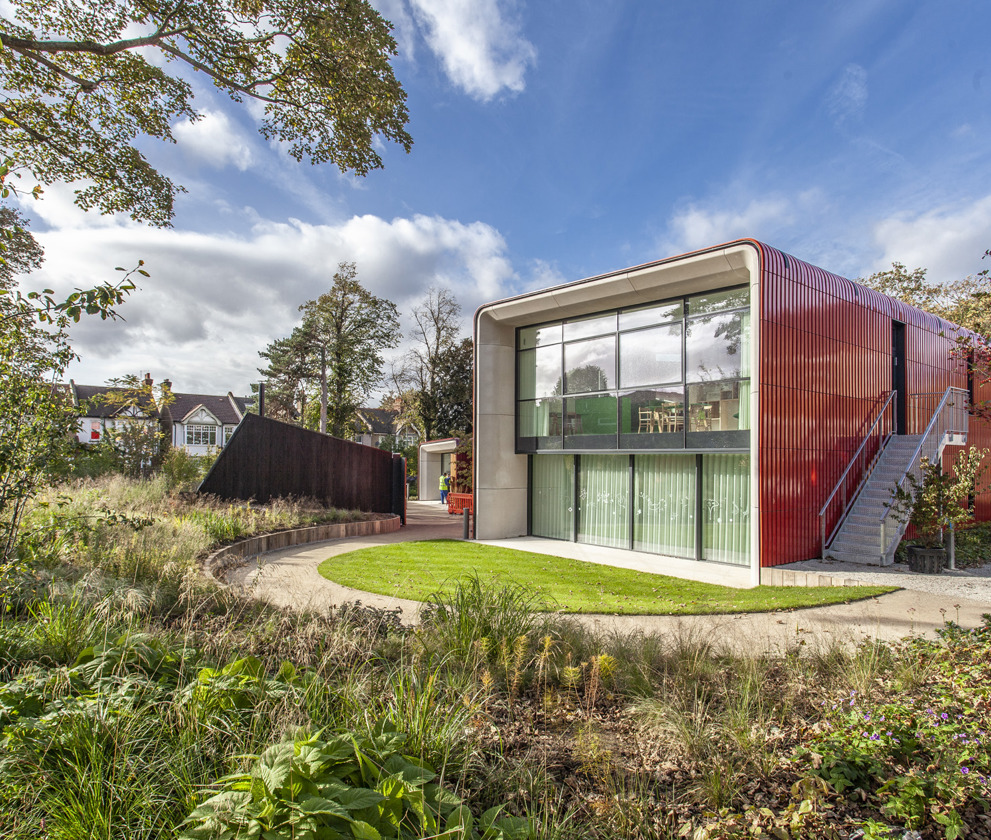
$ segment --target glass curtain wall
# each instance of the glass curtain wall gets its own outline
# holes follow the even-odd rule
[[[692,455],[636,455],[634,461],[633,546],[634,550],[691,558],[695,558],[696,526],[696,457]]]
[[[629,456],[605,455],[583,455],[579,466],[578,525],[578,542],[618,548],[629,548],[629,517],[630,469]]]
[[[747,454],[728,454],[707,454],[703,456],[703,494],[702,501],[703,523],[703,559],[748,566],[750,559],[750,458]]]
[[[531,531],[533,535],[570,541],[574,539],[574,455],[548,455],[532,458],[530,495],[531,503]]]
[[[599,451],[744,448],[748,446],[750,355],[749,290],[737,287],[546,325],[523,328],[518,331],[518,451],[562,450]]]

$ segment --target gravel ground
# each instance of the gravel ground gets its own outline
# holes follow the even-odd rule
[[[888,585],[944,597],[958,597],[991,605],[991,564],[963,570],[947,570],[939,575],[928,575],[911,572],[906,564],[897,563],[887,567],[866,567],[862,565],[838,561],[822,560],[810,560],[787,565],[788,570],[817,572],[856,580],[865,584]]]

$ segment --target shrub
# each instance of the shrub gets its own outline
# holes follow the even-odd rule
[[[202,469],[198,458],[189,454],[182,448],[172,447],[167,452],[162,462],[161,473],[164,478],[169,491],[186,490],[194,490],[202,476]]]
[[[520,840],[534,836],[528,820],[499,816],[500,808],[490,809],[477,821],[458,796],[437,782],[437,773],[429,765],[401,753],[407,737],[380,725],[369,736],[346,732],[326,739],[317,734],[273,745],[263,752],[249,773],[233,774],[221,780],[213,795],[191,813],[179,840],[208,840],[230,837],[294,838],[304,836],[362,840],[434,838],[438,840]]]

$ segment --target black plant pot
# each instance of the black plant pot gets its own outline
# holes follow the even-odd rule
[[[941,574],[946,564],[947,552],[943,547],[933,548],[918,546],[909,546],[907,550],[909,569],[914,572],[926,574]]]

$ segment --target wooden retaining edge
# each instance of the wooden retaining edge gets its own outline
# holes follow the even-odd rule
[[[864,585],[862,581],[836,576],[824,575],[817,572],[806,572],[795,570],[787,570],[771,568],[761,570],[761,583],[767,585],[805,587],[822,587],[855,586]]]
[[[254,557],[293,546],[352,537],[360,537],[394,532],[400,530],[401,522],[399,515],[392,515],[379,519],[318,525],[254,536],[226,546],[205,557],[204,564],[205,571],[218,582],[224,585],[227,573],[232,569],[241,566]]]

